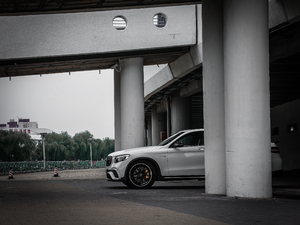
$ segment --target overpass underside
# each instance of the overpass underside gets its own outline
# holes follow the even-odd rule
[[[54,73],[64,71],[74,72],[72,71],[94,70],[111,68],[123,58],[142,57],[145,65],[162,64],[171,62],[183,54],[189,51],[189,47],[196,44],[196,34],[195,5],[176,7],[164,7],[162,11],[168,17],[167,26],[161,28],[157,24],[157,16],[162,12],[160,8],[84,12],[9,16],[0,16],[1,33],[0,37],[1,41],[0,46],[0,77],[7,77],[38,74]],[[124,20],[124,29],[118,27],[120,17]]]
[[[144,65],[166,64],[175,60],[179,57],[188,52],[190,48],[186,46],[171,48],[165,48],[146,50],[129,51],[110,53],[100,53],[81,55],[56,56],[48,57],[11,59],[0,61],[0,77],[10,77],[30,75],[37,75],[58,73],[65,72],[70,72],[94,70],[100,70],[110,68],[119,63],[119,59],[138,57],[144,58]]]
[[[235,0],[231,1],[211,0],[204,0],[201,5],[187,5],[167,7],[140,8],[116,10],[22,15],[14,16],[8,15],[0,17],[0,77],[6,77],[50,73],[56,72],[114,68],[115,84],[115,136],[116,150],[142,146],[145,144],[145,114],[152,115],[146,126],[150,129],[152,145],[159,141],[159,132],[164,130],[170,135],[180,130],[205,125],[205,160],[206,192],[212,194],[225,194],[229,196],[256,198],[267,198],[272,196],[271,178],[270,127],[270,110],[269,63],[281,59],[286,52],[277,46],[271,48],[271,61],[269,55],[269,43],[284,43],[275,34],[273,39],[269,39],[270,29],[268,13],[269,7],[274,1],[263,0]],[[143,76],[143,65],[169,63],[163,70],[144,85]],[[114,26],[115,18],[123,21],[121,26]],[[285,18],[271,27],[280,27]],[[289,55],[297,53],[290,50]],[[165,21],[161,25],[156,21]],[[278,31],[274,28],[273,35]]]

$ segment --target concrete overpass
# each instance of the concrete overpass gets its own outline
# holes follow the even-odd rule
[[[299,64],[299,3],[293,0],[282,2],[277,1],[203,0],[202,5],[182,4],[187,1],[164,1],[164,4],[181,5],[169,7],[161,5],[160,1],[152,1],[155,6],[146,1],[118,1],[104,8],[104,4],[112,1],[88,1],[93,5],[81,8],[77,6],[69,10],[66,5],[57,3],[57,7],[52,8],[44,1],[40,1],[38,6],[17,4],[1,4],[0,30],[0,76],[5,77],[58,72],[111,68],[116,65],[115,76],[116,148],[121,149],[144,145],[143,137],[145,116],[144,105],[147,113],[152,116],[151,123],[153,140],[160,128],[153,132],[153,125],[157,125],[153,119],[162,120],[159,109],[167,111],[165,126],[170,134],[180,129],[204,125],[206,132],[205,138],[206,152],[206,193],[255,198],[266,198],[271,196],[270,133],[270,98],[272,107],[299,98],[297,79]],[[145,100],[143,84],[143,65],[159,64],[168,63],[167,67],[145,84]],[[129,24],[125,30],[117,30],[111,23],[119,15]],[[163,28],[153,25],[153,17],[159,13],[167,19],[167,25]],[[188,120],[194,108],[197,113],[195,123]],[[204,103],[204,119],[201,118],[202,98]],[[289,95],[281,94],[293,88]],[[290,70],[292,64],[293,71],[287,73],[286,69]]]

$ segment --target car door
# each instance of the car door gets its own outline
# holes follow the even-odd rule
[[[191,176],[204,175],[204,131],[196,131],[187,134],[177,140],[169,147],[168,152],[168,164],[169,176]]]

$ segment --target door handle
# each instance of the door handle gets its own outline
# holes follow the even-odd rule
[[[205,149],[206,148],[202,146],[200,147],[199,148],[200,151],[204,151]]]

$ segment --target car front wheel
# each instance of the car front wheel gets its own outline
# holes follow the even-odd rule
[[[155,181],[156,173],[155,169],[154,168],[151,163],[144,161],[137,161],[131,165],[127,173],[127,185],[133,188],[148,188],[152,186]]]

